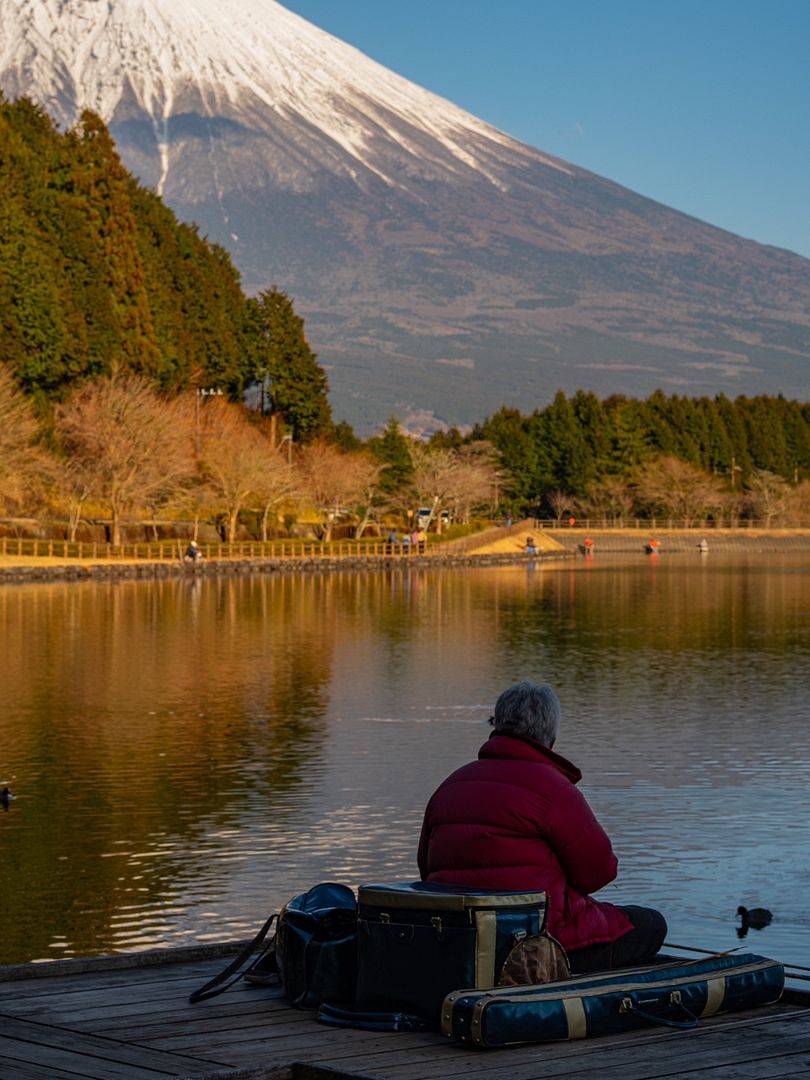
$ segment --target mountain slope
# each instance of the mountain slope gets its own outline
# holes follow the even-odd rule
[[[810,262],[790,253],[744,241],[519,143],[454,106],[401,78],[269,0],[244,0],[237,6],[208,0],[0,0],[0,83],[7,94],[30,94],[67,125],[81,108],[93,108],[109,123],[125,163],[182,215],[229,248],[249,290],[277,283],[293,295],[331,380],[336,413],[366,429],[395,411],[416,426],[469,422],[507,402],[526,408],[548,401],[558,387],[644,395],[657,387],[684,393],[778,392],[805,398],[810,387]]]

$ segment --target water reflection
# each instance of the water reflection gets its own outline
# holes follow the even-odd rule
[[[721,949],[735,942],[738,904],[772,908],[774,923],[756,936],[758,949],[810,965],[806,804],[805,707],[810,630],[810,572],[799,558],[770,558],[765,562],[713,555],[568,562],[487,570],[423,571],[4,587],[0,592],[0,620],[7,645],[0,656],[4,709],[0,721],[0,782],[18,797],[0,821],[0,868],[6,884],[0,956],[2,962],[246,935],[286,897],[319,879],[363,880],[415,876],[415,839],[426,797],[443,775],[476,753],[495,697],[506,684],[521,677],[546,678],[556,685],[565,709],[560,748],[582,767],[589,799],[615,839],[623,872],[608,898],[651,903],[667,911],[674,939]]]

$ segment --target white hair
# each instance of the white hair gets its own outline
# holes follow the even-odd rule
[[[495,732],[531,738],[550,748],[558,736],[561,718],[561,707],[557,695],[549,685],[523,681],[510,687],[499,696],[495,706],[493,721]]]

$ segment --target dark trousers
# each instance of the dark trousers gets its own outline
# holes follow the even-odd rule
[[[667,932],[667,925],[663,915],[654,909],[635,906],[620,906],[633,924],[633,928],[614,942],[589,946],[568,952],[571,974],[587,973],[644,963],[652,958],[661,948]]]

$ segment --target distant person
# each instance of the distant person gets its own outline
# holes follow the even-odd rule
[[[664,917],[654,908],[619,906],[595,899],[590,895],[615,880],[618,864],[609,839],[576,786],[582,774],[570,761],[553,751],[561,720],[560,702],[551,686],[520,682],[503,691],[495,705],[492,734],[479,751],[477,760],[456,770],[436,790],[427,804],[418,849],[418,866],[423,880],[462,887],[470,890],[545,891],[548,903],[547,931],[567,950],[571,972],[589,972],[648,961],[661,948],[667,929]]]
[[[192,540],[186,550],[184,557],[186,561],[197,561],[202,559],[202,554],[196,541]]]
[[[525,553],[529,555],[537,555],[537,549],[533,537],[529,536],[526,540],[525,545]]]

